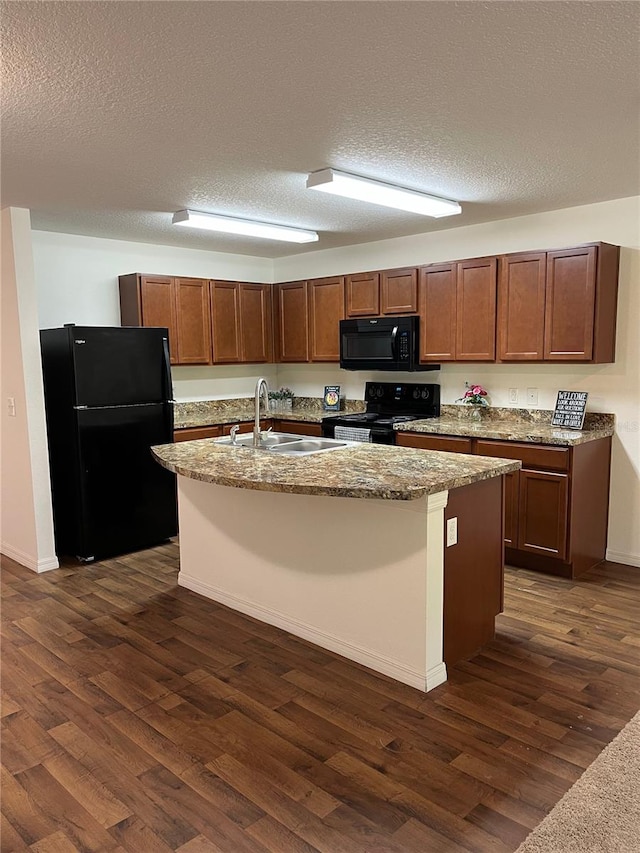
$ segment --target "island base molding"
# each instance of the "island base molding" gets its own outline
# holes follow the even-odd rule
[[[376,500],[266,492],[225,487],[178,476],[181,560],[178,584],[261,621],[268,623],[424,692],[446,681],[447,674],[443,656],[444,511],[448,495],[446,491],[413,501]]]

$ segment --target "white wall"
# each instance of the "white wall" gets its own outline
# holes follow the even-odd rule
[[[118,276],[132,272],[262,282],[272,282],[273,261],[269,259],[99,238],[39,231],[32,231],[35,272],[38,290],[39,328],[58,327],[66,323],[93,325],[120,325]]]
[[[2,383],[1,428],[1,551],[36,572],[58,567],[54,543],[50,483],[37,317],[37,305],[31,246],[30,214],[28,210],[8,208],[1,211],[2,253],[1,276],[1,379]],[[15,417],[9,414],[9,398],[14,402]]]
[[[402,375],[405,380],[418,382],[418,376],[440,384],[443,402],[452,403],[463,393],[465,380],[482,383],[490,392],[492,405],[508,406],[508,388],[518,388],[520,405],[527,408],[526,388],[538,389],[538,408],[553,409],[558,389],[588,390],[588,411],[615,412],[617,423],[613,445],[608,558],[640,566],[640,198],[635,197],[433,233],[304,254],[274,261],[274,281],[285,281],[510,252],[568,246],[597,241],[621,245],[616,363],[601,365],[535,365],[461,364],[443,365],[440,372]],[[325,384],[341,384],[349,397],[361,397],[366,379],[388,379],[388,374],[349,373],[330,365],[279,365],[278,380],[299,394],[319,396]]]
[[[120,325],[118,276],[132,272],[260,282],[272,282],[273,261],[269,259],[99,238],[39,231],[32,231],[35,270],[38,293],[39,328],[53,328],[68,323],[91,325]],[[233,367],[203,368],[173,368],[174,399],[185,400],[246,396],[253,392],[253,385],[242,368]],[[275,366],[252,369],[252,376],[266,375],[275,385]]]

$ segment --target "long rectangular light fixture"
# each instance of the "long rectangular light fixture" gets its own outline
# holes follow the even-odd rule
[[[298,243],[305,243],[318,241],[318,234],[314,231],[254,221],[185,209],[175,212],[171,223],[188,227],[263,238]]]
[[[461,213],[461,207],[458,202],[433,196],[371,179],[338,171],[331,167],[309,174],[306,185],[308,188],[388,207],[394,208],[437,218]]]

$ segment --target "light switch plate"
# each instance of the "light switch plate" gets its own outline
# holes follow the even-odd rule
[[[446,527],[447,532],[446,539],[446,547],[456,545],[458,540],[457,535],[457,516],[447,520]]]

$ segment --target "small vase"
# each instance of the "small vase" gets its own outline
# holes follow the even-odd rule
[[[482,412],[483,406],[477,404],[473,404],[470,406],[470,410],[469,416],[472,421],[478,422],[482,420]]]

